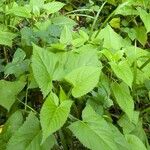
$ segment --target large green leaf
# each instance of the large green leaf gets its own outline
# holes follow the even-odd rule
[[[80,97],[86,94],[91,91],[94,87],[96,87],[97,84],[99,80],[100,72],[101,72],[100,68],[96,67],[90,67],[84,66],[86,67],[81,67],[75,70],[74,70],[65,77],[65,80],[73,85],[72,93],[74,97]]]
[[[145,146],[141,140],[136,136],[131,134],[127,134],[126,137],[127,140],[130,145],[130,150],[147,150]]]
[[[57,96],[53,93],[51,93],[46,100],[42,107],[40,114],[40,120],[42,128],[43,134],[43,143],[47,138],[48,136],[55,132],[63,126],[66,121],[70,111],[70,109],[72,102],[70,101],[62,101],[62,102],[59,106],[59,100]]]
[[[0,132],[0,150],[2,150],[6,149],[6,147],[7,143],[10,138],[19,128],[23,123],[23,116],[21,112],[22,111],[16,111],[16,112],[12,114],[4,125],[2,132],[1,134]]]
[[[54,1],[56,2],[51,2],[44,4],[43,8],[50,14],[54,13],[60,10],[64,5],[64,3],[58,2]]]
[[[115,15],[119,15],[118,14],[125,16],[132,15],[138,15],[138,11],[133,7],[131,2],[129,1],[127,1],[119,5],[115,11]]]
[[[15,37],[16,35],[13,33],[4,31],[0,31],[0,45],[3,45],[11,47],[12,45],[12,41]]]
[[[31,8],[33,13],[36,15],[40,15],[40,11],[42,8],[44,4],[44,0],[30,0],[30,4],[29,2],[30,8]]]
[[[72,30],[71,32],[70,28],[67,28],[69,27],[65,25],[61,33],[60,40],[61,43],[64,44],[71,44],[72,38]]]
[[[131,64],[138,59],[139,61],[141,57],[142,58],[143,56],[143,58],[146,57],[144,58],[148,57],[149,53],[149,52],[145,50],[138,47],[132,46],[128,46],[124,49],[126,56],[127,54],[128,59],[130,63]]]
[[[16,81],[12,82],[3,80],[0,80],[0,105],[7,109],[9,111],[14,102],[15,102],[16,98],[16,97],[24,87],[25,86],[25,82],[21,81]]]
[[[134,102],[130,94],[129,89],[127,85],[123,83],[119,84],[117,83],[113,83],[112,86],[112,90],[118,104],[121,108],[127,115],[132,122],[134,112]]]
[[[119,131],[117,127],[116,127],[111,123],[109,123],[109,125],[113,133],[114,139],[116,143],[119,150],[130,150],[130,147],[128,143],[123,134]]]
[[[7,148],[7,150],[39,150],[46,150],[52,148],[54,144],[54,140],[53,136],[49,137],[48,140],[47,140],[41,145],[42,134],[41,133],[39,120],[37,118],[33,113],[30,113],[27,119],[24,123],[15,133],[10,139]]]
[[[14,1],[12,8],[8,9],[6,12],[6,14],[11,14],[15,16],[27,18],[30,18],[31,16],[31,12],[30,14],[31,10],[26,6],[20,6],[15,2]]]
[[[138,123],[139,119],[139,112],[137,112],[135,111],[133,115],[133,119],[132,122],[126,114],[122,115],[118,121],[119,126],[122,127],[123,132],[124,134],[128,134],[132,132],[136,127]]]
[[[54,80],[62,80],[67,74],[76,69],[83,66],[90,66],[97,67],[101,67],[101,64],[98,58],[98,57],[97,53],[95,49],[91,49],[90,47],[86,46],[84,47],[83,47],[82,51],[79,50],[78,52],[74,51],[62,53],[58,54],[59,59],[59,63],[57,68],[54,73]]]
[[[150,13],[148,13],[143,9],[139,8],[138,10],[140,14],[140,17],[144,24],[148,34],[149,31],[150,33]]]
[[[24,72],[28,71],[29,63],[30,63],[29,59],[24,60],[26,56],[25,52],[22,50],[18,48],[15,53],[13,57],[13,58],[12,62],[7,64],[4,69],[5,76],[6,75],[13,74],[17,77],[24,73]]]
[[[111,67],[114,72],[118,78],[122,79],[128,86],[132,87],[133,78],[133,74],[130,67],[128,62],[126,61],[122,61],[118,63],[112,62],[110,62]]]
[[[90,149],[94,150],[98,150],[99,148],[103,150],[119,150],[116,140],[117,140],[117,137],[114,136],[116,131],[112,130],[112,129],[109,125],[101,116],[94,112],[92,108],[88,105],[84,110],[82,115],[83,121],[77,121],[73,123],[69,126],[69,128],[73,133],[80,141],[84,146]],[[119,132],[118,130],[117,132]],[[123,149],[125,150],[125,148]]]
[[[144,47],[147,42],[147,35],[146,30],[144,26],[139,26],[141,27],[137,27],[135,28],[136,34],[136,38]],[[141,33],[142,33],[142,34],[141,35]]]
[[[111,51],[116,51],[123,47],[124,47],[125,43],[125,42],[122,37],[118,34],[108,25],[103,29],[102,29],[99,35],[98,34],[98,38],[101,38],[99,39],[104,40],[104,42],[103,47],[109,49]]]
[[[76,25],[77,24],[74,20],[69,18],[70,17],[66,17],[62,15],[61,17],[61,15],[57,17],[51,19],[52,23],[56,25],[62,26],[66,25],[72,27]]]
[[[53,72],[54,72],[56,66],[57,60],[56,55],[52,53],[39,47],[35,45],[33,47],[32,65],[32,67],[35,79],[36,79],[36,81],[41,89],[42,93],[43,93],[44,97],[51,91],[52,87]]]

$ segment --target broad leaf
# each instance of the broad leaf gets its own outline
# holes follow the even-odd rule
[[[42,134],[41,133],[39,121],[33,113],[30,113],[27,119],[21,127],[15,133],[11,138],[9,141],[7,148],[7,150],[39,150],[46,150],[53,147],[54,143],[54,141],[53,137],[51,137],[41,145]]]
[[[130,150],[147,150],[145,146],[141,140],[136,136],[134,135],[129,134],[125,136],[127,140],[130,145]]]
[[[51,20],[53,24],[57,25],[62,26],[66,25],[72,27],[76,25],[77,23],[73,20],[67,17],[63,16],[59,16],[57,17],[51,19]]]
[[[11,14],[15,16],[27,18],[31,18],[31,16],[30,9],[28,7],[24,6],[18,6],[18,5],[15,1],[13,4],[13,7],[7,10],[6,13],[7,14]]]
[[[70,109],[72,102],[70,101],[62,101],[62,102],[59,106],[59,100],[57,96],[55,94],[51,93],[46,100],[42,107],[40,114],[40,120],[42,128],[43,134],[43,143],[47,138],[48,136],[55,132],[63,126],[66,121],[70,111]]]
[[[29,67],[29,63],[30,63],[29,59],[24,60],[26,56],[25,52],[23,50],[19,49],[17,49],[13,57],[13,58],[12,62],[7,64],[5,67],[4,71],[5,75],[13,74],[17,77],[24,73],[26,71],[28,71]]]
[[[112,90],[118,104],[121,108],[127,115],[132,122],[134,112],[134,102],[130,94],[129,89],[127,85],[123,83],[119,84],[117,83],[113,83],[112,86]]]
[[[86,94],[92,90],[93,90],[94,86],[95,88],[99,80],[100,72],[101,72],[100,68],[96,67],[81,67],[79,68],[75,70],[74,70],[65,77],[65,80],[73,85],[72,93],[74,97],[80,97]]]
[[[133,115],[133,119],[132,122],[126,114],[125,114],[122,116],[121,117],[118,121],[119,126],[122,127],[123,132],[124,134],[128,134],[132,132],[136,127],[138,123],[139,119],[139,112],[137,112],[135,111]]]
[[[6,149],[6,147],[7,143],[10,138],[19,128],[23,123],[23,117],[21,111],[16,111],[16,112],[12,114],[4,125],[4,126],[1,133],[0,134],[0,148],[1,150]]]
[[[150,13],[148,13],[143,9],[139,8],[138,10],[140,14],[140,17],[144,24],[148,34],[149,31],[150,33]]]
[[[145,27],[141,26],[136,28],[135,27],[136,34],[136,38],[144,47],[147,42],[147,35]],[[142,34],[141,35],[141,33],[142,33]]]
[[[86,66],[100,67],[102,66],[98,58],[98,57],[97,53],[95,49],[93,50],[92,48],[91,50],[87,47],[83,48],[83,50],[80,50],[76,52],[77,51],[73,51],[62,53],[56,56],[60,57],[57,59],[59,59],[59,63],[57,68],[54,73],[54,80],[62,80],[66,75],[72,71],[81,67]]]
[[[56,2],[51,2],[44,4],[43,8],[50,14],[57,12],[64,6],[64,3],[58,2],[54,1]]]
[[[127,1],[128,2],[125,2],[119,5],[115,11],[115,15],[119,15],[118,14],[125,16],[132,15],[138,15],[138,11],[131,5],[133,3],[131,3]]]
[[[30,0],[30,4],[29,2],[30,8],[31,8],[33,13],[36,15],[40,15],[40,11],[42,8],[44,4],[44,0]]]
[[[68,98],[65,92],[62,87],[60,87],[60,91],[59,96],[60,102],[67,100],[68,100]]]
[[[133,74],[129,65],[127,61],[120,61],[119,63],[111,62],[110,63],[112,69],[118,78],[122,79],[128,86],[132,87],[133,78]]]
[[[60,40],[61,43],[64,44],[71,44],[72,38],[72,33],[70,29],[71,28],[67,28],[69,27],[65,25],[61,33]]]
[[[99,39],[104,40],[104,42],[103,47],[109,49],[111,51],[116,51],[123,47],[124,47],[125,43],[125,42],[122,37],[118,34],[108,25],[103,29],[102,29],[99,35],[98,34],[98,38],[101,38]]]
[[[48,95],[47,94],[51,91],[52,87],[52,85],[53,73],[56,66],[57,60],[55,54],[52,53],[39,47],[35,45],[34,45],[33,49],[32,66],[34,76],[36,80],[36,81],[41,89],[42,93],[43,93],[44,97]]]
[[[145,50],[138,47],[132,46],[128,46],[124,49],[126,56],[127,54],[128,60],[129,60],[131,64],[138,59],[142,58],[143,57],[148,57],[149,53],[149,52]]]
[[[116,140],[114,137],[114,132],[106,121],[99,115],[94,112],[92,108],[88,105],[84,110],[82,115],[83,121],[77,121],[73,123],[69,126],[69,128],[73,133],[80,141],[84,146],[88,148],[93,150],[97,150],[100,148],[103,150],[119,150]]]
[[[0,31],[0,45],[4,45],[7,46],[12,47],[12,41],[15,37],[16,35],[13,33],[4,31]]]
[[[0,105],[7,109],[9,111],[14,102],[15,102],[16,98],[16,97],[24,87],[25,86],[25,82],[21,81],[16,81],[12,82],[3,80],[0,80]]]

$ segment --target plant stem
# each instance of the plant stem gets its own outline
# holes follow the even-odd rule
[[[94,29],[97,21],[102,9],[103,9],[104,5],[108,2],[104,2],[101,6],[98,12],[97,13],[92,25],[90,33],[90,38],[91,40],[91,36]]]
[[[76,16],[87,17],[93,19],[95,18],[89,15],[81,14],[70,14],[66,16]]]
[[[77,9],[79,10],[75,10],[65,13],[65,15],[66,15],[78,12],[85,11],[94,12],[92,10],[88,9]]]
[[[141,70],[150,63],[150,58],[142,65],[141,66],[139,69]]]
[[[106,19],[102,25],[100,27],[95,36],[95,38],[98,36],[101,30],[108,22],[110,18],[114,15],[117,8],[106,18]]]
[[[38,112],[28,105],[25,106],[27,107],[35,113],[37,114]],[[24,103],[19,99],[17,98],[18,101],[24,105],[26,104]]]
[[[27,105],[28,97],[28,86],[26,90],[25,101],[25,111],[27,109]]]
[[[136,88],[136,84],[137,72],[137,60],[134,61],[134,67],[133,65],[134,70],[134,74],[133,81],[132,91],[133,97],[135,97],[136,91],[135,86]],[[135,41],[135,48],[134,46],[135,50],[136,51],[137,46],[136,39]]]

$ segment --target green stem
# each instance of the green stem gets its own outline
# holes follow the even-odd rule
[[[133,65],[134,70],[134,74],[133,81],[132,91],[133,97],[135,97],[136,89],[135,90],[136,85],[137,71],[137,60],[134,61],[134,67]],[[137,45],[136,40],[135,43],[135,50],[136,52]]]
[[[150,58],[142,65],[141,66],[139,69],[141,70],[145,67],[150,63]]]
[[[17,98],[18,101],[24,105],[26,105],[26,107],[30,109],[32,111],[37,114],[38,112],[28,105],[27,105],[21,101],[21,100]]]
[[[91,36],[94,29],[99,16],[104,6],[107,2],[104,2],[97,13],[97,14],[93,22],[90,33],[90,38],[91,40]]]
[[[28,98],[28,88],[26,89],[25,102],[25,109],[26,111],[28,104],[27,106]]]
[[[81,14],[70,14],[66,16],[76,16],[87,17],[93,19],[95,18],[89,15]]]
[[[78,12],[85,11],[94,12],[92,10],[88,9],[77,9],[79,10],[75,10],[65,13],[65,15],[66,15]]]
[[[113,15],[114,15],[117,8],[106,18],[106,19],[102,25],[101,25],[99,30],[97,32],[95,36],[95,38],[98,36],[101,30],[108,22]]]

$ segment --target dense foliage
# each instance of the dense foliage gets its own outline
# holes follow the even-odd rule
[[[0,126],[0,150],[62,150],[82,150],[86,149],[97,150],[150,150],[149,142],[150,140],[150,0],[63,0],[56,1],[48,0],[0,0]]]

